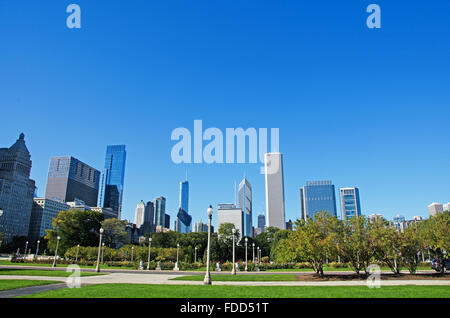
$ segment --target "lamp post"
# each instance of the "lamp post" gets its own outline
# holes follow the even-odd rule
[[[231,274],[234,275],[236,275],[235,260],[235,236],[236,230],[234,227],[232,230],[232,240],[233,244],[232,255],[233,259],[232,264],[232,270]]]
[[[248,271],[248,264],[247,249],[248,243],[248,239],[246,236],[245,241],[245,271]]]
[[[55,251],[55,255],[54,260],[52,267],[56,267],[57,254],[60,238],[60,236],[57,236],[57,243]]]
[[[131,261],[133,264],[134,256],[134,246],[132,246]]]
[[[210,265],[210,245],[211,227],[211,223],[213,212],[213,211],[211,204],[207,210],[207,212],[209,220],[208,233],[207,250],[207,254],[206,271],[204,279],[204,284],[208,284],[209,285],[211,284]]]
[[[195,249],[195,254],[194,263],[197,263],[197,247],[195,247],[194,251]]]
[[[180,246],[178,242],[177,245],[177,260],[176,262],[173,270],[176,271],[180,270],[179,269],[179,265],[178,267],[179,261],[179,246]]]
[[[253,263],[255,263],[255,243],[252,244],[253,250]]]
[[[150,236],[148,240],[149,242],[148,257],[147,271],[148,270],[150,270],[150,266],[151,252],[151,245],[152,239]]]
[[[101,264],[103,264],[103,260],[105,245],[104,241],[102,244],[101,262]]]
[[[79,252],[80,244],[77,245],[76,258],[75,263],[77,263],[78,257]]]
[[[26,258],[27,251],[28,247],[28,243],[30,242],[26,241],[26,244],[24,254],[24,258]]]
[[[35,255],[36,260],[37,259],[39,251],[39,248],[40,240],[37,240],[36,257]]]
[[[96,272],[100,272],[100,258],[102,242],[102,235],[104,231],[104,229],[102,228],[100,228],[99,233],[100,233],[99,240],[98,254],[97,261]]]

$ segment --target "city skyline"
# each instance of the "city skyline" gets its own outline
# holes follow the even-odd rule
[[[136,204],[162,195],[167,198],[166,212],[174,218],[178,209],[178,183],[189,169],[190,194],[189,213],[195,220],[206,219],[206,207],[223,202],[233,202],[235,181],[245,174],[252,185],[253,225],[258,214],[265,211],[264,176],[260,174],[260,164],[174,164],[169,157],[174,143],[170,138],[171,131],[178,127],[192,128],[193,120],[202,120],[205,127],[216,127],[223,131],[228,127],[279,128],[280,151],[284,158],[286,220],[300,218],[299,188],[308,180],[333,180],[335,187],[359,187],[363,215],[382,214],[390,220],[399,213],[410,219],[416,215],[428,216],[427,206],[433,202],[448,202],[450,193],[447,143],[450,137],[446,122],[450,115],[448,104],[450,97],[449,27],[442,1],[424,6],[418,3],[406,7],[401,3],[383,2],[383,29],[367,30],[365,7],[349,3],[257,3],[253,1],[222,6],[200,0],[193,4],[181,3],[176,12],[162,3],[142,3],[141,11],[129,6],[111,6],[107,10],[98,2],[83,2],[82,7],[86,17],[81,30],[68,30],[65,24],[66,14],[53,1],[28,4],[25,9],[19,2],[5,2],[5,14],[0,21],[5,49],[0,52],[0,66],[2,70],[0,103],[5,106],[2,130],[0,145],[9,147],[21,132],[25,133],[33,162],[30,178],[36,181],[38,197],[44,197],[49,158],[57,156],[73,156],[101,171],[104,166],[104,148],[111,144],[127,145],[127,159],[122,218],[132,220]],[[75,114],[89,120],[69,127],[68,123]],[[439,150],[430,156],[430,148]],[[130,23],[122,23],[124,15]]]

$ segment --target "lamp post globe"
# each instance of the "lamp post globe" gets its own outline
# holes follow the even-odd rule
[[[205,274],[204,283],[205,284],[209,285],[211,284],[210,265],[210,244],[211,228],[211,224],[213,212],[212,206],[211,204],[207,210],[207,211],[209,223],[208,230],[207,252],[206,272]]]

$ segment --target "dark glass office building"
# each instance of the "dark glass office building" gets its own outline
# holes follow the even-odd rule
[[[70,157],[55,157],[51,158],[50,163],[47,182],[45,198],[56,201],[63,202],[72,202],[76,199],[84,201],[88,206],[95,207],[97,203],[99,185],[100,173],[99,171],[73,157],[69,156]]]
[[[117,213],[117,218],[120,218],[122,207],[123,189],[126,158],[126,152],[125,145],[108,145],[106,151],[105,165],[102,174],[100,186],[100,194],[98,204],[99,207],[110,208]]]
[[[304,187],[300,189],[301,215],[302,219],[312,218],[316,212],[325,211],[329,212],[330,216],[336,216],[336,205],[335,188],[331,181],[308,181]]]
[[[341,188],[340,191],[341,206],[342,214],[342,219],[345,220],[349,219],[355,216],[361,216],[361,209],[360,202],[359,189],[355,187],[350,188]]]
[[[189,233],[191,232],[192,218],[188,213],[181,208],[180,207],[177,216],[176,224],[176,228],[175,230],[181,233]]]

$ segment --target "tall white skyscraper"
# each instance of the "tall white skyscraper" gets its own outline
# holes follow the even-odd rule
[[[273,226],[282,229],[286,229],[285,218],[284,186],[284,180],[282,158],[282,154],[275,152],[273,153],[266,153],[264,157],[265,161],[265,176],[266,198],[266,227]]]
[[[239,206],[241,210],[242,210],[244,214],[243,218],[244,218],[243,236],[253,237],[252,213],[252,189],[250,184],[245,177],[239,185]]]
[[[244,219],[243,212],[240,208],[236,208],[234,204],[218,204],[217,214],[218,230],[221,224],[225,223],[229,223],[233,224],[235,228],[239,231],[240,238],[244,237],[243,236],[243,227]]]
[[[138,204],[135,211],[135,216],[134,223],[135,223],[137,228],[140,228],[144,223],[145,204],[144,201],[141,200]]]

